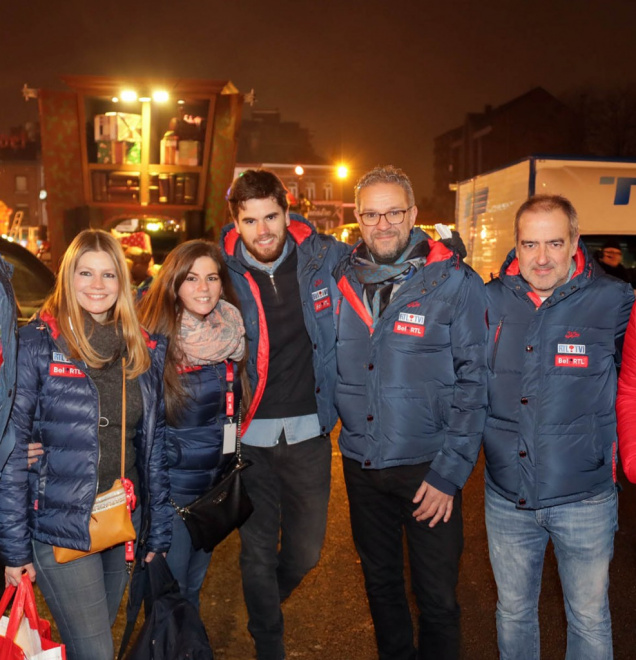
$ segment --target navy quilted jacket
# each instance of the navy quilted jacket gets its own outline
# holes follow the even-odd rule
[[[9,420],[15,393],[16,377],[17,328],[16,321],[17,317],[16,304],[11,282],[13,271],[13,266],[0,257],[0,403],[0,472],[3,467],[15,444],[15,436],[13,426]]]
[[[11,418],[16,427],[16,444],[0,480],[0,551],[5,565],[18,566],[32,562],[31,537],[44,543],[85,550],[90,548],[89,520],[98,486],[97,480],[99,455],[98,436],[99,403],[97,391],[91,379],[82,371],[82,362],[68,361],[56,341],[58,334],[54,319],[37,319],[21,329],[19,335],[17,392]],[[143,414],[135,441],[135,446],[141,493],[137,493],[143,508],[140,544],[147,551],[164,552],[170,547],[172,510],[168,502],[169,488],[164,444],[163,367],[166,345],[165,339],[157,336],[147,340],[151,356],[151,368],[139,377],[143,403]],[[32,441],[43,442],[44,452],[33,473],[27,470],[27,444]]]
[[[542,304],[521,276],[514,250],[510,253],[498,277],[486,286],[489,327],[488,354],[489,378],[489,407],[484,438],[487,483],[502,496],[516,503],[518,508],[535,509],[586,499],[610,487],[613,482],[616,452],[616,422],[615,405],[620,348],[634,300],[632,286],[607,276],[587,254],[582,242],[575,257],[577,269],[572,279],[558,288]]]
[[[181,374],[182,383],[189,394],[182,416],[177,427],[166,426],[166,450],[169,468],[171,495],[180,506],[190,503],[215,484],[232,457],[232,454],[223,455],[223,427],[227,420],[226,411],[226,394],[227,388],[225,363],[196,367],[190,367]],[[234,372],[235,410],[240,404],[240,383],[237,366],[233,364]],[[238,421],[235,414],[234,422]]]
[[[337,309],[337,366],[336,405],[343,423],[339,441],[343,455],[360,462],[363,468],[379,469],[408,464],[432,463],[426,482],[450,495],[463,486],[474,466],[480,449],[486,406],[486,378],[485,349],[486,335],[484,286],[482,280],[451,251],[422,233],[430,248],[426,264],[400,286],[374,327],[363,300],[363,289],[348,258],[333,272],[342,296]]]

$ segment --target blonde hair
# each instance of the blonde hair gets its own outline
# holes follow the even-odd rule
[[[83,309],[77,299],[74,284],[74,276],[79,259],[87,252],[105,252],[112,260],[120,287],[116,303],[109,312],[109,320],[113,321],[117,329],[121,328],[128,355],[126,366],[128,380],[136,378],[150,367],[150,356],[136,314],[132,295],[129,275],[123,250],[119,242],[106,231],[89,229],[79,233],[69,246],[64,254],[53,291],[44,303],[42,310],[55,318],[60,332],[67,344],[69,351],[69,357],[83,361],[92,368],[102,368],[111,358],[100,355],[92,346],[86,334]]]

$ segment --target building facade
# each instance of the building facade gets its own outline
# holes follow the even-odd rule
[[[453,218],[455,193],[450,190],[451,185],[534,154],[567,155],[584,153],[584,130],[582,118],[573,110],[542,88],[538,87],[498,107],[486,106],[482,113],[467,113],[464,123],[436,137],[434,143],[434,185],[433,192],[436,208],[446,217]]]

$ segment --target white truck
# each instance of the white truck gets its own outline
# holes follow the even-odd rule
[[[508,253],[514,246],[514,216],[520,205],[531,195],[544,193],[561,195],[569,199],[577,210],[581,234],[589,250],[593,253],[601,247],[605,239],[612,236],[620,240],[623,256],[623,264],[628,267],[635,265],[636,255],[636,161],[533,156],[494,171],[480,175],[457,184],[456,211],[456,227],[466,244],[468,255],[466,261],[487,281],[498,272]]]

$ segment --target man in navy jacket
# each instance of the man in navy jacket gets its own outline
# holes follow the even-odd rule
[[[341,295],[336,308],[337,364],[336,405],[342,421],[340,444],[349,499],[353,538],[361,560],[380,657],[385,660],[458,659],[460,642],[459,611],[455,593],[463,541],[461,491],[474,466],[480,447],[486,410],[485,299],[483,282],[460,258],[458,254],[414,227],[417,213],[411,183],[401,169],[377,168],[363,176],[356,188],[356,214],[363,239],[333,272]],[[419,610],[419,650],[415,650],[410,610],[405,593],[402,536],[406,531],[412,583]]]
[[[331,446],[329,434],[338,418],[334,407],[335,363],[335,333],[332,307],[336,291],[330,272],[349,248],[329,236],[319,234],[302,216],[290,216],[285,186],[273,173],[263,170],[247,170],[233,182],[228,202],[234,223],[224,229],[221,245],[242,308],[249,350],[248,371],[253,389],[253,401],[244,423],[243,454],[253,465],[242,474],[255,511],[241,529],[241,565],[244,595],[249,617],[248,627],[254,639],[258,660],[280,660],[285,657],[281,605],[319,558],[326,527],[331,470]]]
[[[548,540],[552,540],[559,567],[568,624],[567,659],[597,660],[612,658],[612,639],[608,595],[609,569],[617,520],[615,477],[616,441],[616,366],[634,298],[632,287],[604,274],[579,240],[577,213],[564,197],[541,195],[528,199],[517,212],[515,222],[516,249],[510,253],[497,278],[486,286],[488,310],[489,409],[484,436],[486,463],[486,520],[491,561],[498,588],[497,627],[501,659],[534,660],[540,657],[538,605],[544,554]]]

